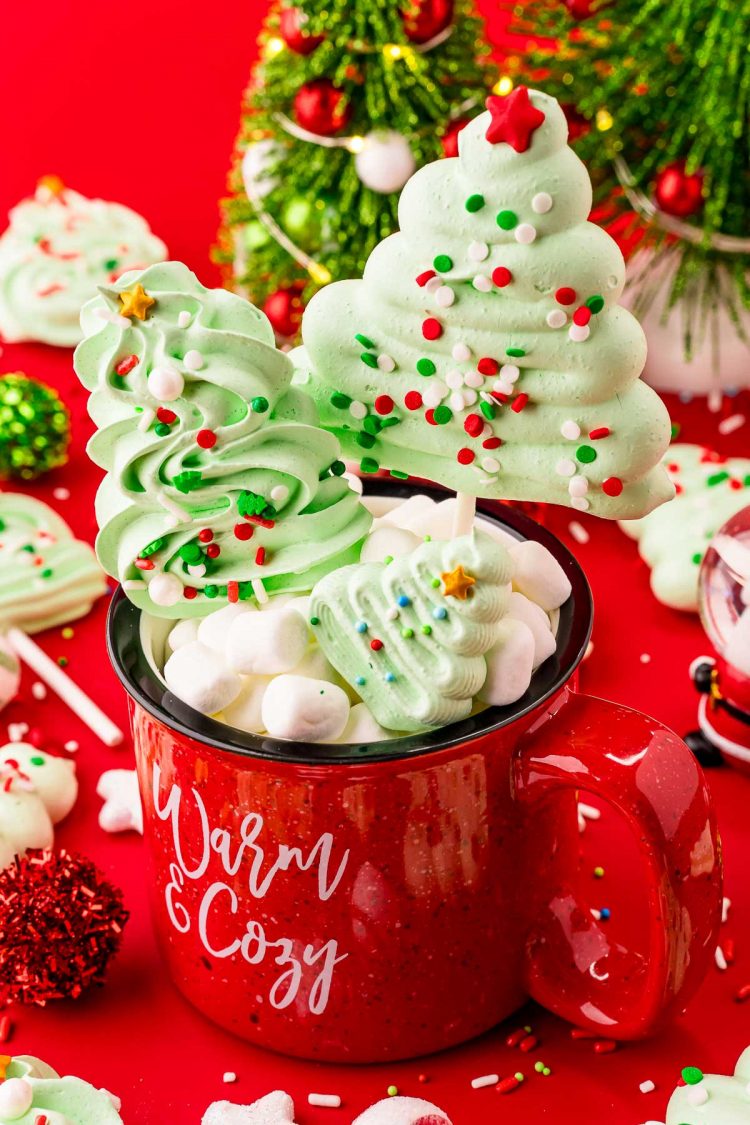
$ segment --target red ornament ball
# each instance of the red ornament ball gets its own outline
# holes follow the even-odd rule
[[[441,143],[445,157],[454,157],[458,156],[458,136],[462,129],[469,123],[468,119],[460,119],[451,122],[444,132],[441,139]]]
[[[568,137],[569,143],[573,145],[582,137],[589,132],[591,126],[588,120],[570,103],[561,103],[561,108],[565,115],[568,125]]]
[[[79,997],[89,985],[103,983],[110,960],[118,951],[129,912],[124,908],[122,891],[108,882],[94,864],[84,857],[62,851],[32,850],[0,872],[0,1007],[15,1002],[43,1005],[54,999]]]
[[[324,40],[324,35],[313,36],[304,33],[305,15],[299,9],[292,7],[282,9],[280,20],[280,29],[281,35],[289,49],[298,54],[304,56],[310,55]]]
[[[686,171],[684,161],[676,161],[662,169],[657,175],[654,186],[654,194],[657,205],[664,212],[670,215],[683,218],[694,215],[700,210],[703,204],[703,184],[704,174],[701,169],[689,175]]]
[[[453,0],[408,0],[402,11],[402,19],[406,35],[411,42],[422,44],[433,38],[452,24],[454,16],[454,5]]]
[[[574,20],[584,20],[588,18],[593,14],[594,8],[594,0],[564,0],[565,6]],[[596,6],[597,12],[606,5],[598,4]]]
[[[304,287],[303,283],[299,282],[281,288],[269,295],[263,306],[263,311],[268,318],[276,334],[281,337],[292,337],[296,335],[300,326],[303,310],[301,294]]]
[[[294,117],[298,125],[312,133],[323,136],[332,136],[344,128],[349,122],[352,110],[351,103],[346,101],[344,92],[327,78],[319,78],[301,86],[294,98],[293,105]]]

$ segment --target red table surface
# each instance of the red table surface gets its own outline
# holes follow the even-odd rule
[[[750,1040],[750,1007],[733,1002],[738,987],[750,981],[750,949],[743,937],[750,928],[750,876],[744,861],[750,781],[727,768],[710,774],[725,845],[727,892],[733,904],[725,935],[738,938],[736,963],[724,974],[713,968],[687,1013],[659,1038],[598,1057],[587,1042],[573,1042],[563,1023],[531,1006],[509,1024],[466,1046],[426,1060],[376,1067],[335,1067],[289,1060],[249,1047],[201,1019],[171,987],[159,959],[149,920],[139,836],[108,837],[97,826],[96,782],[103,769],[131,764],[131,747],[107,750],[54,697],[34,702],[26,674],[21,697],[2,715],[2,722],[27,721],[57,743],[76,738],[80,793],[76,809],[57,832],[57,843],[89,854],[124,891],[132,916],[106,987],[76,1003],[13,1010],[14,1032],[8,1050],[38,1054],[63,1072],[76,1073],[119,1093],[128,1125],[164,1122],[197,1123],[210,1100],[226,1097],[245,1103],[279,1086],[296,1097],[300,1125],[348,1123],[393,1083],[404,1093],[429,1097],[452,1115],[455,1125],[599,1122],[626,1125],[661,1117],[681,1067],[687,1063],[727,1073]],[[5,12],[0,74],[3,151],[0,214],[32,188],[39,174],[56,172],[77,189],[128,203],[144,213],[176,257],[185,259],[209,284],[217,277],[207,258],[237,121],[237,112],[264,6],[228,0],[211,8],[165,0],[148,8],[43,0]],[[582,689],[644,709],[683,733],[693,724],[695,700],[686,674],[689,662],[706,647],[697,619],[666,610],[653,599],[635,546],[615,526],[576,516],[591,534],[587,544],[574,543],[568,528],[574,513],[556,511],[548,519],[584,565],[594,589],[597,609],[593,652],[582,672]],[[99,473],[86,460],[83,446],[91,428],[85,413],[85,394],[72,376],[69,352],[38,346],[5,347],[0,372],[22,369],[57,386],[72,409],[74,437],[70,463],[29,490],[58,509],[82,538],[94,537],[93,496]],[[612,908],[612,929],[637,939],[639,870],[619,822],[607,812],[583,837],[583,873],[602,863],[607,874],[592,884],[591,902]],[[69,657],[69,671],[118,722],[126,724],[125,700],[104,655],[105,598],[66,641],[56,629],[39,638],[49,653]],[[749,453],[746,426],[724,439],[702,405],[670,404],[687,440],[709,441],[728,453]],[[509,1096],[469,1088],[472,1077],[495,1071],[505,1076],[520,1068],[528,1077],[523,1087]],[[528,1057],[504,1045],[509,1030],[530,1021],[542,1046]],[[308,1091],[337,1092],[344,1099],[341,1110],[308,1107]],[[502,18],[485,3],[493,33],[500,34]],[[538,1058],[553,1070],[547,1079],[533,1072]],[[750,403],[735,401],[724,412],[750,411]],[[637,1086],[649,1078],[657,1091],[643,1096]],[[236,1071],[237,1085],[223,1085],[223,1072]],[[52,497],[61,484],[72,493],[66,501]]]

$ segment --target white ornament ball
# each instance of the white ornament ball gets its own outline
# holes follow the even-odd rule
[[[278,157],[278,145],[272,139],[266,138],[249,144],[242,161],[242,174],[246,192],[250,198],[262,199],[277,185],[277,178],[268,176],[268,168]]]
[[[152,577],[148,584],[148,593],[153,603],[158,606],[167,607],[174,605],[181,599],[183,592],[183,585],[177,577],[168,573],[158,573]]]
[[[362,150],[355,155],[355,167],[358,177],[365,186],[378,193],[386,194],[399,191],[415,171],[416,165],[414,157],[407,139],[396,131],[379,131],[365,135]]]
[[[160,402],[169,402],[174,401],[180,397],[184,389],[184,378],[180,371],[171,366],[161,365],[153,368],[148,377],[148,387],[151,394]]]

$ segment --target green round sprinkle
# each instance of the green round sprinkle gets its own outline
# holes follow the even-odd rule
[[[591,446],[583,445],[576,450],[576,456],[579,461],[585,464],[591,463],[597,459],[597,453]]]
[[[375,347],[375,343],[363,334],[355,334],[355,341],[362,345],[365,348],[370,349]]]
[[[35,755],[29,759],[31,764],[37,766],[41,766],[45,764],[46,759],[42,756]]]
[[[743,486],[750,486],[750,474],[749,474],[744,477],[743,482]]]
[[[364,473],[377,473],[379,470],[379,462],[373,458],[365,457],[360,462],[360,470]]]
[[[433,261],[433,265],[436,271],[441,272],[448,272],[453,266],[453,261],[448,254],[438,254]]]
[[[360,357],[363,363],[372,368],[377,368],[377,357],[373,354],[369,352],[363,352]]]
[[[439,588],[440,584],[440,579],[434,577],[431,581],[431,587],[435,589]]]
[[[218,588],[215,584],[211,584],[204,587],[203,592],[209,599],[215,598],[218,594]]]
[[[268,411],[269,407],[268,399],[262,396],[256,396],[251,401],[252,410],[256,413],[264,413]]]
[[[374,445],[376,440],[375,436],[369,433],[363,431],[358,434],[356,439],[358,444],[363,448],[368,449],[372,448]]]
[[[454,417],[451,409],[443,404],[442,404],[436,408],[433,415],[435,422],[440,425],[447,424]]]
[[[332,405],[338,409],[347,409],[353,400],[343,392],[336,391],[331,394],[330,399]]]
[[[318,616],[312,616],[310,619],[310,623],[312,626],[316,626],[319,624],[320,620]]]
[[[604,298],[600,295],[593,295],[586,300],[586,305],[593,314],[598,314],[604,307]]]
[[[195,543],[187,543],[179,548],[178,554],[183,561],[188,564],[196,564],[203,560],[203,554],[201,548]]]
[[[702,561],[703,557],[702,553],[698,552],[692,555],[692,563],[696,565],[700,565]]]
[[[391,555],[387,555],[383,560],[385,565],[388,565],[393,562],[393,558],[395,558]]]
[[[551,1070],[549,1067],[545,1066],[542,1071],[542,1075],[546,1077],[550,1075],[551,1074]]]
[[[516,1072],[514,1075],[515,1079],[519,1082],[523,1082],[525,1079],[525,1075],[521,1072]]]
[[[392,1097],[398,1095],[398,1087],[394,1085],[390,1085],[387,1089],[387,1094]]]
[[[106,260],[104,264],[105,269],[110,272],[116,269],[118,264],[118,259],[114,258],[109,258],[111,259]]]
[[[406,639],[410,639],[414,636],[414,632],[412,628],[407,627],[403,629],[402,628],[401,633],[402,637]]]
[[[344,462],[340,460],[336,460],[331,464],[330,468],[330,472],[335,476],[339,476],[343,475],[346,470],[346,466]]]
[[[504,230],[511,230],[517,225],[518,221],[517,215],[512,210],[503,210],[498,213],[496,220],[497,224]]]
[[[425,635],[431,635],[432,631],[432,627],[427,624],[421,626],[421,632]]]
[[[704,1076],[702,1071],[698,1068],[693,1066],[684,1067],[681,1073],[682,1077],[686,1084],[691,1085],[696,1085],[702,1081]]]
[[[57,664],[62,668],[67,667],[69,662],[66,657],[62,656],[57,658]]]
[[[170,435],[171,430],[169,425],[165,423],[160,422],[155,425],[154,430],[157,436],[162,437]]]
[[[679,436],[681,428],[680,424],[672,421],[671,428],[671,440],[675,440]]]
[[[525,349],[516,347],[510,347],[506,349],[506,355],[510,357],[524,357],[526,353]]]
[[[535,1070],[537,1073],[541,1073],[544,1069],[544,1063],[538,1060],[535,1064]]]
[[[434,374],[436,370],[436,365],[431,359],[424,357],[418,360],[416,364],[417,372],[421,375],[426,376],[430,376]]]
[[[495,419],[496,412],[495,408],[491,403],[481,400],[480,407],[481,412],[486,419],[491,420]]]
[[[480,193],[476,193],[469,196],[465,203],[466,210],[470,212],[476,212],[483,208],[485,203],[484,197]]]
[[[368,434],[375,435],[381,430],[383,424],[380,418],[375,415],[369,415],[363,421],[363,428]]]

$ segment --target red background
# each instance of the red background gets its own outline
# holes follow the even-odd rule
[[[658,1040],[597,1057],[586,1042],[572,1043],[565,1025],[531,1007],[517,1022],[532,1022],[543,1046],[531,1057],[509,1050],[503,1040],[517,1021],[462,1049],[427,1060],[376,1068],[336,1068],[291,1061],[252,1049],[203,1021],[182,1000],[164,977],[149,925],[139,837],[108,837],[98,829],[95,784],[102,769],[130,764],[130,749],[106,750],[58,701],[33,702],[27,675],[22,697],[1,718],[35,724],[51,742],[77,738],[81,794],[75,811],[58,833],[58,842],[88,852],[123,889],[132,913],[123,950],[104,989],[78,1003],[15,1011],[11,1051],[39,1054],[63,1072],[77,1073],[122,1095],[128,1125],[158,1122],[197,1123],[210,1100],[228,1096],[245,1103],[278,1086],[296,1096],[300,1125],[347,1124],[393,1082],[404,1092],[427,1096],[452,1114],[455,1124],[601,1121],[622,1125],[663,1117],[669,1092],[686,1062],[727,1073],[750,1040],[750,1007],[732,1002],[738,987],[750,981],[750,950],[739,940],[736,964],[723,974],[714,968],[686,1015]],[[209,283],[217,279],[207,255],[217,226],[217,207],[237,126],[239,100],[254,54],[254,42],[265,5],[229,0],[210,5],[163,0],[151,6],[42,0],[33,5],[6,5],[0,56],[0,119],[2,123],[0,214],[32,189],[39,175],[54,171],[77,190],[130,204],[146,216],[175,257],[185,260]],[[593,653],[583,670],[582,688],[642,708],[683,732],[693,724],[695,702],[687,677],[688,664],[705,646],[697,620],[667,610],[654,601],[634,545],[614,527],[582,517],[592,538],[579,546],[568,535],[571,513],[556,512],[549,521],[575,551],[589,574],[598,604]],[[65,515],[79,536],[94,538],[92,498],[98,476],[82,451],[89,430],[84,395],[71,375],[70,352],[31,345],[5,347],[0,372],[21,369],[59,386],[75,417],[71,463],[33,489]],[[639,873],[614,817],[606,814],[584,837],[586,876],[597,862],[606,866],[606,878],[592,884],[592,903],[612,907],[612,926],[625,935],[637,932]],[[750,883],[744,859],[750,780],[726,769],[711,774],[726,850],[727,892],[734,902],[726,934],[740,938],[750,930]],[[124,700],[103,654],[104,600],[66,642],[58,629],[40,638],[50,654],[69,656],[70,671],[119,722],[125,723]],[[717,443],[725,452],[748,453],[746,426],[725,440],[717,436],[717,418],[699,405],[670,404],[686,439]],[[519,1068],[529,1076],[524,1087],[509,1097],[470,1089],[470,1079],[486,1072],[512,1073]],[[310,1090],[341,1093],[345,1104],[341,1110],[309,1108],[305,1097]],[[502,17],[485,2],[491,34],[498,39]],[[539,1057],[554,1071],[547,1079],[532,1073]],[[51,498],[58,484],[72,490],[67,502]],[[658,1091],[642,1096],[637,1086],[650,1077]],[[221,1084],[226,1070],[238,1073],[237,1086]],[[749,409],[735,400],[724,413]]]

